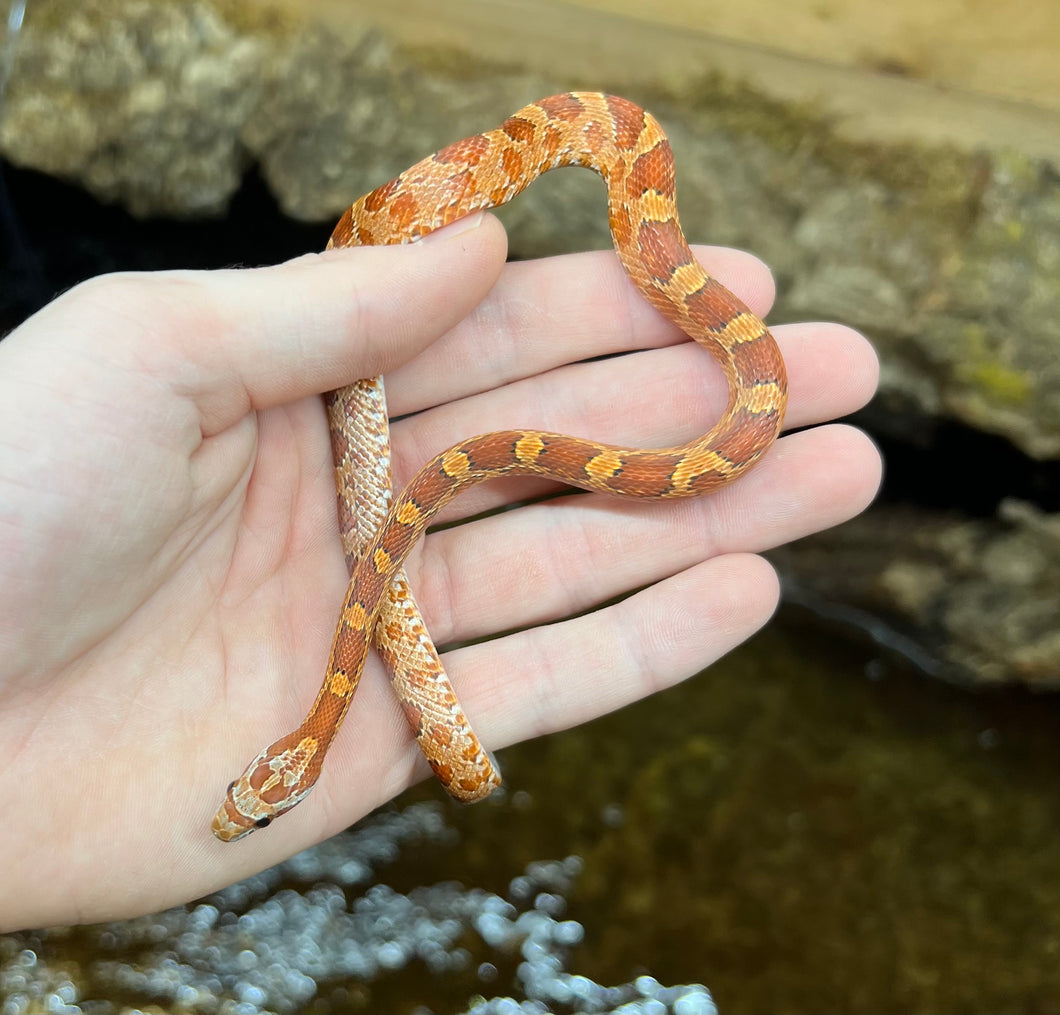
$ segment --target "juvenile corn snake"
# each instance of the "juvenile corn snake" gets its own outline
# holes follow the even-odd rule
[[[479,800],[499,784],[499,775],[460,708],[408,588],[403,562],[438,510],[462,490],[489,478],[532,473],[588,490],[639,498],[701,496],[734,480],[762,457],[781,429],[786,403],[786,375],[780,352],[763,322],[698,264],[684,238],[677,218],[672,152],[661,127],[651,115],[625,99],[599,93],[569,93],[550,97],[520,109],[497,129],[449,145],[357,201],[340,219],[329,242],[330,247],[410,242],[477,209],[504,205],[550,168],[572,165],[593,168],[607,183],[610,226],[615,248],[630,278],[652,306],[710,352],[723,369],[730,389],[725,414],[708,433],[680,446],[657,450],[628,449],[537,430],[501,431],[472,437],[434,457],[390,504],[389,438],[381,378],[364,380],[328,395],[344,551],[353,573],[336,630],[324,682],[303,724],[262,751],[230,786],[212,825],[215,836],[228,842],[261,828],[305,798],[318,778],[325,755],[346,714],[374,637],[415,735],[434,772],[454,797]]]

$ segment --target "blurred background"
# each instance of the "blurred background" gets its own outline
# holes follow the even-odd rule
[[[881,394],[852,421],[868,430],[886,454],[885,489],[863,518],[771,554],[784,582],[784,605],[771,627],[689,683],[588,726],[502,752],[507,792],[478,808],[456,808],[426,784],[334,841],[199,904],[126,923],[0,936],[0,1012],[321,1012],[562,1011],[883,1011],[1054,1012],[1060,1008],[1060,222],[1060,21],[1053,0],[1006,5],[975,0],[820,0],[814,3],[599,0],[408,0],[404,2],[200,0],[0,0],[0,221],[3,227],[0,334],[77,281],[109,270],[268,264],[321,247],[347,204],[441,145],[494,126],[527,101],[574,88],[612,90],[651,108],[674,143],[682,221],[691,240],[746,247],[773,266],[779,297],[770,321],[837,320],[864,331],[881,353]],[[550,174],[502,214],[515,258],[609,246],[603,189],[589,174]]]

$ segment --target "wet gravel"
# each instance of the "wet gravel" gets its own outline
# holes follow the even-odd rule
[[[0,938],[0,1015],[103,1015],[149,1011],[251,1015],[319,1010],[321,988],[353,983],[364,984],[417,964],[434,976],[473,972],[483,992],[466,1000],[469,1015],[563,1012],[716,1015],[710,992],[702,985],[665,986],[648,974],[617,986],[602,985],[567,968],[570,951],[584,940],[583,925],[565,917],[567,895],[584,867],[579,857],[532,863],[510,882],[506,896],[450,881],[414,888],[406,894],[376,881],[376,868],[396,860],[405,846],[426,842],[451,843],[456,833],[447,825],[442,806],[419,802],[400,811],[382,813],[353,829],[191,906],[93,928],[93,956],[85,965],[49,959],[49,933]],[[500,986],[509,993],[490,996]]]

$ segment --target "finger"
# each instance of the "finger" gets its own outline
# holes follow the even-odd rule
[[[280,265],[254,269],[105,276],[83,287],[79,298],[111,315],[118,294],[123,315],[141,326],[128,344],[128,354],[159,376],[173,379],[199,406],[204,436],[226,429],[250,410],[275,406],[389,370],[410,357],[451,328],[485,297],[503,267],[506,245],[503,229],[491,215],[473,215],[416,243],[391,247],[363,247],[304,256]]]
[[[402,485],[438,452],[475,433],[504,428],[532,428],[572,434],[632,447],[661,447],[683,442],[710,428],[723,411],[729,395],[720,370],[706,351],[686,341],[681,345],[591,363],[571,365],[399,421],[394,428],[395,484]],[[777,327],[775,333],[790,374],[787,427],[799,427],[848,414],[865,404],[875,390],[879,364],[871,345],[859,333],[835,324],[802,324]],[[439,517],[440,522],[466,517],[514,500],[528,499],[556,489],[556,485],[536,478],[506,480],[480,485],[452,503]]]
[[[769,564],[752,554],[729,554],[703,562],[616,604],[584,616],[447,653],[444,660],[476,729],[491,749],[577,725],[684,680],[711,664],[763,626],[775,609],[779,594],[778,579]]]
[[[622,501],[598,495],[566,497],[502,513],[431,534],[409,572],[433,636],[441,643],[485,636],[578,613],[631,590],[658,581],[718,555],[737,552],[759,552],[838,524],[861,512],[874,497],[882,473],[879,452],[869,438],[856,428],[836,425],[784,437],[768,457],[740,481],[709,497],[678,501]]]
[[[596,251],[509,264],[486,300],[416,360],[399,367],[388,375],[390,415],[402,415],[497,387],[580,360],[688,341],[686,336],[651,307],[633,285],[613,251]],[[764,315],[772,304],[775,290],[768,266],[750,254],[729,248],[698,246],[693,249],[707,270],[730,288],[759,315]]]

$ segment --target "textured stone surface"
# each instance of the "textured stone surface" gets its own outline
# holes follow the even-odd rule
[[[972,521],[957,517],[931,516],[906,508],[879,507],[848,524],[770,555],[786,575],[789,594],[826,615],[831,614],[870,630],[934,675],[986,685],[1018,681],[1039,689],[1060,689],[1060,515],[1047,515],[1020,501],[1003,502],[998,522]],[[872,619],[882,617],[893,626],[874,627]]]
[[[259,35],[241,32],[210,4],[171,5],[140,2],[30,5],[0,127],[0,148],[10,161],[78,182],[106,202],[119,202],[138,214],[190,216],[220,212],[240,182],[249,155],[238,138],[243,125],[259,104],[263,69],[276,44]]]

